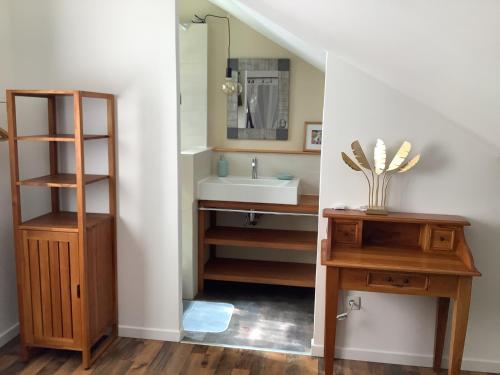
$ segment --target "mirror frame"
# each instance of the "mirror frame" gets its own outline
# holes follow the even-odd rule
[[[272,129],[250,129],[238,127],[238,95],[229,95],[227,98],[227,139],[234,139],[263,140],[288,140],[289,118],[289,97],[290,75],[290,59],[284,58],[233,58],[228,61],[232,70],[233,79],[237,80],[239,76],[239,71],[275,71],[278,73],[279,85],[278,109],[279,113],[279,121],[284,120],[286,124],[286,128]]]

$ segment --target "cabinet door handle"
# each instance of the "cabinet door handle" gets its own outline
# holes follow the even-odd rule
[[[80,284],[78,284],[77,287],[76,291],[77,293],[77,298],[80,298]]]

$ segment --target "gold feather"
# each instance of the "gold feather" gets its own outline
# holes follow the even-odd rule
[[[390,171],[398,169],[404,162],[406,158],[411,150],[411,145],[408,141],[404,141],[403,143],[395,155],[388,167],[387,171]]]
[[[362,167],[367,169],[372,170],[372,168],[360,144],[358,140],[356,140],[351,144],[351,148],[353,152],[355,157],[359,163]]]
[[[361,169],[348,155],[343,152],[341,153],[343,161],[352,169],[356,171],[361,171]]]
[[[386,146],[382,139],[377,139],[376,145],[374,149],[374,159],[375,173],[378,175],[382,174],[385,170],[386,164]]]
[[[403,165],[398,171],[398,173],[402,173],[407,171],[411,169],[419,162],[420,158],[420,154],[418,154],[408,162]]]

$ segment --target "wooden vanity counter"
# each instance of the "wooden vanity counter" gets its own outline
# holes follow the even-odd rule
[[[277,204],[257,203],[223,201],[199,200],[199,208],[233,209],[238,210],[250,210],[274,212],[287,213],[319,214],[319,196],[315,195],[300,195],[298,205]]]
[[[263,261],[221,258],[217,258],[215,246],[227,246],[253,248],[263,248],[275,250],[288,250],[310,252],[317,252],[317,232],[312,231],[285,230],[244,227],[233,227],[217,226],[216,219],[216,211],[253,211],[271,214],[317,216],[319,209],[319,200],[317,195],[300,195],[298,205],[271,204],[240,202],[200,200],[198,204],[199,208],[198,215],[198,291],[203,292],[205,280],[212,280],[309,287],[313,288],[315,284],[315,264]],[[210,249],[208,262],[206,248]]]

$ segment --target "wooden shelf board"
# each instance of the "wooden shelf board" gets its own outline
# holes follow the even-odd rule
[[[317,248],[317,233],[310,231],[303,231],[281,230],[253,228],[219,227],[214,227],[207,230],[205,237],[205,244],[210,245],[214,245],[261,248],[292,250],[299,250],[315,252]]]
[[[242,282],[251,283],[280,285],[304,287],[309,287],[313,288],[315,285],[315,272],[316,266],[312,264],[260,261],[217,258],[209,260],[206,264],[204,276],[205,280],[212,280]]]
[[[405,272],[426,273],[430,273],[448,275],[456,275],[477,276],[478,272],[467,267],[459,257],[453,254],[443,255],[432,253],[427,253],[421,250],[391,247],[367,246],[360,248],[340,248],[336,247],[332,248],[330,259],[326,260],[326,245],[322,244],[323,260],[321,264],[343,268],[356,268]]]
[[[83,97],[97,98],[106,99],[113,99],[113,94],[104,93],[92,92],[76,90],[6,90],[16,96],[31,97],[40,97],[44,98],[56,96],[72,96],[78,93]]]
[[[296,205],[276,204],[260,203],[236,202],[224,201],[219,201],[199,200],[199,207],[206,208],[229,209],[235,209],[248,210],[252,209],[262,211],[289,213],[297,213],[318,214],[319,210],[319,197],[316,195],[299,195],[299,203]]]
[[[465,218],[459,216],[451,215],[430,214],[412,213],[391,212],[387,215],[370,215],[363,211],[355,210],[337,210],[327,208],[323,210],[323,217],[327,218],[350,219],[372,221],[393,222],[397,222],[421,224],[438,224],[445,223],[448,225],[471,225]]]
[[[45,134],[43,135],[37,135],[17,136],[15,140],[22,141],[40,141],[61,142],[74,142],[76,137],[72,134],[55,134],[53,135]],[[105,134],[101,135],[84,135],[84,140],[89,140],[106,139],[110,137]]]
[[[17,182],[17,185],[34,186],[59,187],[74,188],[77,186],[76,181],[76,174],[53,174],[20,181]],[[85,184],[88,184],[107,179],[108,177],[107,175],[103,175],[85,174]]]
[[[76,232],[78,231],[77,220],[77,214],[74,212],[53,212],[37,217],[22,223],[19,227],[20,229],[39,230],[59,231]],[[86,222],[87,228],[93,227],[100,222],[112,218],[112,215],[99,213],[86,213]]]
[[[233,148],[219,147],[215,147],[211,150],[215,152],[236,153],[262,153],[283,154],[300,155],[319,156],[321,151],[314,151],[292,150],[282,150],[276,149],[278,150],[264,149],[247,149]]]

